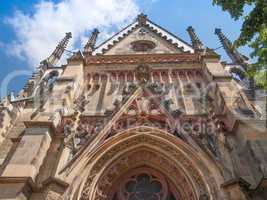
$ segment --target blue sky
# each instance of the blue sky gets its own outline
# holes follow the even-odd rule
[[[91,30],[95,27],[99,28],[102,34],[100,34],[100,40],[103,40],[131,21],[138,13],[143,12],[148,15],[151,20],[187,41],[191,42],[185,29],[189,26],[193,26],[205,46],[212,48],[216,48],[221,46],[217,37],[213,34],[216,27],[222,28],[224,33],[232,40],[236,39],[240,32],[242,20],[234,21],[228,13],[222,11],[220,7],[212,6],[212,0],[116,0],[53,0],[48,2],[47,0],[0,0],[0,79],[1,89],[3,86],[3,82],[8,75],[15,75],[15,78],[8,82],[8,91],[19,91],[23,86],[29,75],[24,75],[30,73],[37,65],[39,61],[49,55],[59,40],[63,37],[65,32],[72,31],[74,35],[73,43],[68,48],[69,50],[80,48],[87,38]],[[217,51],[222,56],[222,60],[229,60],[222,48]],[[250,48],[241,48],[240,50],[244,55],[249,55]]]

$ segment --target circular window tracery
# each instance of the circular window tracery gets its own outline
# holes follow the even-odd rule
[[[144,200],[142,199],[151,200],[159,200],[163,197],[162,184],[155,178],[154,178],[147,174],[141,174],[137,176],[136,176],[131,180],[128,181],[125,185],[123,189],[124,198],[128,200]]]
[[[137,40],[139,41],[135,41],[131,43],[132,49],[137,52],[143,52],[150,51],[156,47],[156,44],[154,42],[147,40]]]
[[[150,169],[138,169],[140,170],[135,170],[131,173],[129,174],[121,180],[118,188],[117,192],[113,193],[113,197],[112,200],[175,200],[175,198],[172,192],[168,187],[168,185],[165,179],[161,174],[154,170]]]

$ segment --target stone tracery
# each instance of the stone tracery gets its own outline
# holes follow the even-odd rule
[[[120,200],[118,199],[127,200],[141,200],[145,199],[152,200],[162,200],[166,199],[170,196],[174,194],[169,190],[168,185],[164,177],[154,170],[143,168],[139,169],[134,170],[121,180],[117,191],[116,190],[112,196],[111,194],[112,199]]]
[[[102,199],[108,199],[115,194],[110,194],[117,190],[111,188],[118,185],[117,183],[124,174],[130,173],[134,168],[144,167],[161,171],[173,187],[174,195],[178,195],[180,199],[197,199],[197,195],[205,194],[210,195],[207,189],[203,178],[193,164],[182,152],[171,145],[164,142],[167,138],[159,140],[153,137],[163,136],[159,130],[146,127],[139,127],[118,135],[116,136],[126,138],[120,144],[114,143],[115,138],[111,138],[110,142],[107,141],[107,143],[113,144],[108,151],[103,154],[93,166],[90,171],[89,178],[86,183],[87,187],[82,194],[81,199],[95,198]],[[95,178],[92,179],[90,174],[96,174]],[[157,152],[159,146],[163,152]],[[90,190],[89,188],[98,188],[94,191]],[[131,136],[131,140],[126,139]],[[125,149],[133,149],[128,151]],[[120,154],[119,158],[117,154]]]

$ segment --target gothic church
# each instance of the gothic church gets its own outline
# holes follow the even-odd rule
[[[41,62],[38,68],[18,95],[10,95],[3,99],[0,106],[0,199],[13,200],[267,200],[267,148],[266,115],[264,105],[266,99],[258,97],[251,83],[244,75],[247,64],[247,58],[231,47],[231,41],[217,28],[215,32],[233,63],[220,62],[220,57],[214,50],[205,46],[191,27],[187,29],[192,42],[186,42],[153,22],[145,14],[140,14],[134,22],[101,44],[97,45],[98,30],[93,31],[82,51],[74,52],[67,60],[67,65],[58,66],[57,64],[72,36],[68,33],[48,58]]]

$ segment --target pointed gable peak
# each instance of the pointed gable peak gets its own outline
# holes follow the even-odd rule
[[[147,15],[146,15],[142,13],[138,15],[137,20],[138,24],[141,26],[145,25],[147,21]]]
[[[147,15],[142,13],[137,16],[136,20],[132,23],[95,48],[93,55],[101,54],[112,55],[128,54],[153,53],[151,54],[158,53],[176,53],[187,52],[194,53],[194,50],[192,46],[180,38],[148,19]],[[154,46],[153,43],[157,44],[153,51],[144,51],[136,52],[132,45],[132,44],[136,44],[140,46],[139,50],[142,47],[150,46]],[[143,41],[144,42],[136,43],[132,43],[138,41]]]

